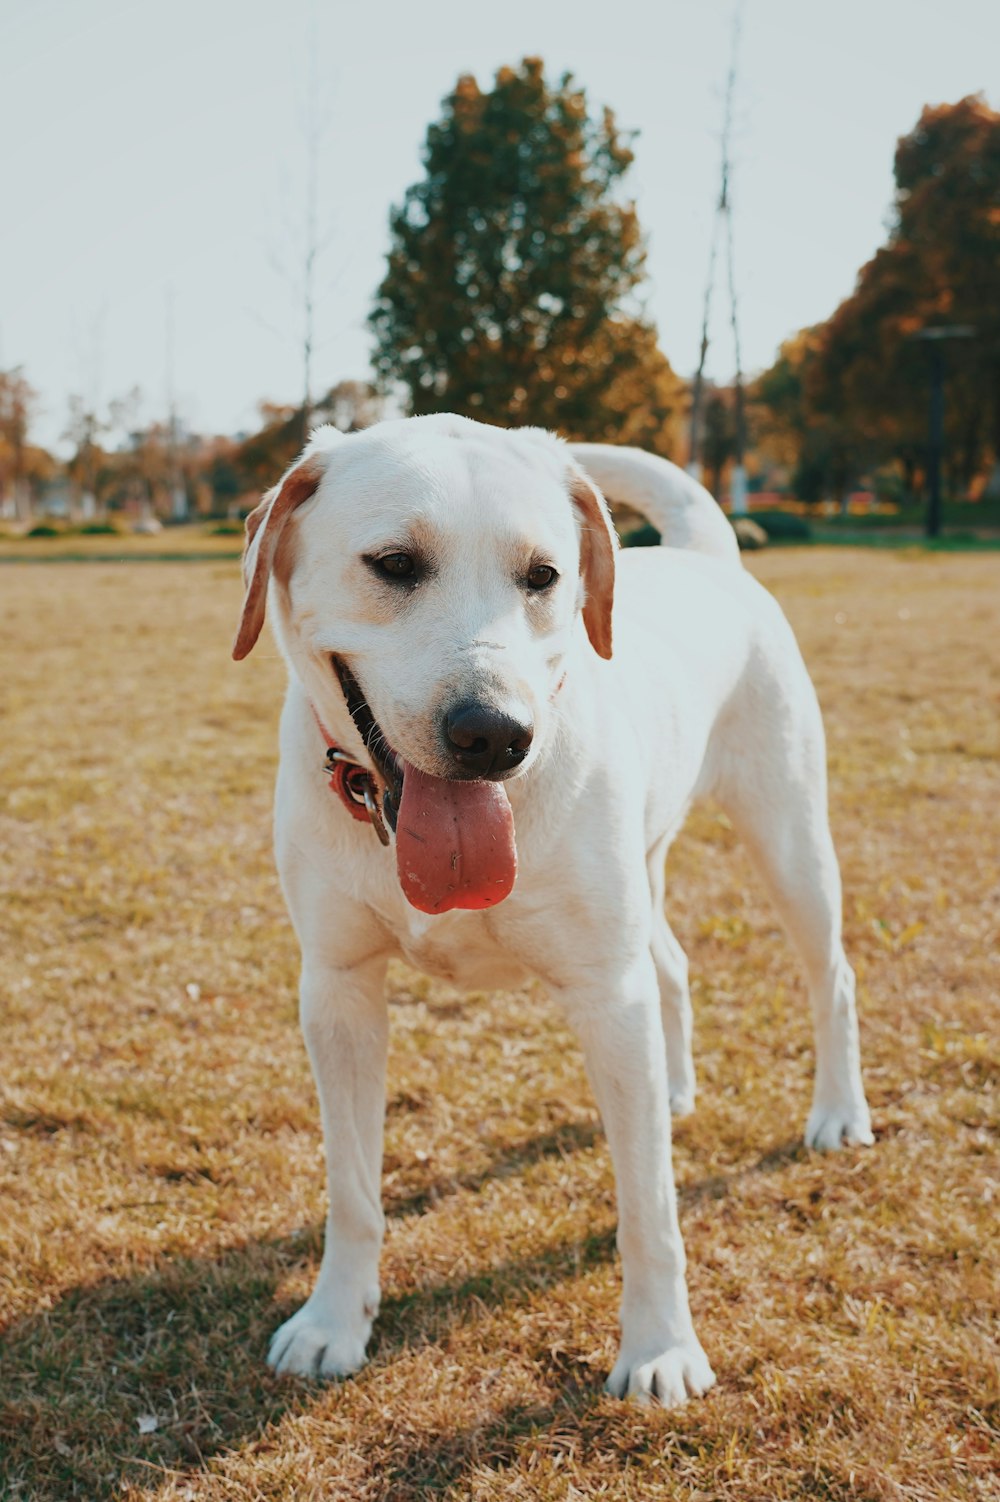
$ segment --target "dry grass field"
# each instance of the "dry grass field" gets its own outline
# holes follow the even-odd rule
[[[282,670],[270,643],[240,667],[227,654],[240,589],[234,562],[0,568],[2,939],[0,947],[0,1497],[28,1502],[103,1498],[257,1502],[587,1499],[782,1502],[803,1498],[914,1502],[998,1497],[997,1033],[1000,921],[1000,563],[994,558],[819,549],[762,554],[751,565],[781,598],[799,634],[828,718],[834,830],[843,862],[848,950],[859,971],[862,1044],[877,1145],[823,1158],[800,1147],[812,1065],[804,992],[795,964],[722,815],[698,811],[671,855],[671,919],[692,960],[700,1104],[674,1135],[694,1318],[720,1380],[711,1395],[676,1412],[641,1410],[601,1396],[615,1347],[618,1292],[611,1165],[576,1047],[541,992],[464,996],[395,970],[384,1190],[389,1222],[372,1362],[357,1380],[329,1386],[270,1376],[263,1361],[268,1335],[308,1291],[319,1254],[324,1198],[318,1111],[296,1020],[296,952],[271,865],[270,803]]]

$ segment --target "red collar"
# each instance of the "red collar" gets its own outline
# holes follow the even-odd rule
[[[340,799],[352,817],[361,822],[370,822],[383,845],[388,845],[389,837],[381,809],[381,790],[372,771],[354,760],[333,741],[314,706],[310,705],[316,723],[327,747],[324,770],[329,774],[329,787]]]

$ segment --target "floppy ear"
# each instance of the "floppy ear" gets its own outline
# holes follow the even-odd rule
[[[582,470],[573,464],[569,473],[571,499],[576,510],[581,527],[580,564],[585,593],[582,615],[589,639],[596,652],[603,658],[610,659],[612,655],[612,613],[618,540],[605,500],[598,489]]]
[[[313,453],[302,460],[287,473],[280,485],[265,494],[261,502],[246,518],[246,536],[243,557],[243,571],[246,590],[242,613],[232,653],[234,659],[241,660],[250,652],[257,640],[263,625],[268,584],[283,527],[291,512],[313,496],[324,473],[324,467],[318,454]]]

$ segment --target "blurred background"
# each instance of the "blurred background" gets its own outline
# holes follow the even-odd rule
[[[1000,736],[1000,7],[995,0],[701,0],[504,0],[504,4],[231,0],[0,0],[0,726],[0,1502],[541,1502],[675,1497],[680,1502],[996,1502],[996,1279],[1000,870],[996,815]],[[372,1365],[355,1383],[288,1383],[265,1367],[267,1340],[314,1284],[326,1211],[319,1115],[297,1019],[297,949],[272,864],[271,808],[284,663],[268,637],[238,669],[229,648],[239,611],[242,519],[322,420],[357,429],[384,415],[441,410],[648,447],[701,473],[754,551],[744,561],[788,614],[817,690],[827,729],[831,819],[844,879],[845,946],[857,973],[864,1073],[878,1144],[871,1152],[815,1155],[801,1145],[813,1066],[803,983],[723,809],[696,808],[669,855],[669,919],[691,964],[700,1102],[673,1142],[695,1320],[720,1379],[709,1399],[662,1415],[598,1395],[614,1359],[619,1284],[612,1171],[577,1044],[538,989],[466,995],[393,965],[383,1191],[388,1227]],[[618,508],[626,541],[650,536]]]
[[[663,6],[508,3],[501,14],[447,0],[418,9],[394,0],[367,9],[311,0],[147,6],[108,0],[6,0],[0,15],[0,127],[7,145],[5,210],[0,239],[0,523],[12,537],[80,529],[147,530],[194,521],[232,528],[321,420],[350,430],[395,413],[453,410],[499,423],[542,423],[572,436],[642,444],[693,468],[732,512],[748,510],[773,539],[946,532],[968,544],[995,540],[1000,522],[1000,123],[990,64],[1000,53],[1000,12],[990,0],[958,0],[947,8],[905,0],[818,7],[777,0]]]

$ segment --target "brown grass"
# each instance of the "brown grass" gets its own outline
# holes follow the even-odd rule
[[[799,1147],[809,1093],[810,1040],[798,972],[722,816],[700,811],[671,855],[671,919],[693,962],[700,1106],[675,1137],[695,1320],[720,1380],[709,1397],[675,1413],[648,1413],[600,1396],[615,1346],[618,1287],[610,1163],[576,1049],[540,992],[462,997],[400,969],[394,973],[385,1194],[390,1226],[383,1263],[384,1303],[366,1373],[338,1387],[271,1378],[262,1361],[268,1334],[307,1292],[319,1256],[323,1193],[318,1113],[295,1017],[296,952],[271,867],[269,809],[282,671],[270,645],[238,669],[227,656],[239,591],[235,564],[7,568],[0,572],[4,928],[0,965],[4,1066],[0,1095],[0,1496],[22,1499],[543,1499],[979,1499],[997,1496],[997,1054],[1000,567],[991,558],[810,551],[764,555],[751,565],[778,592],[798,631],[828,716],[834,826],[844,866],[848,948],[859,970],[863,1050],[878,1139],[875,1149],[823,1158]]]

